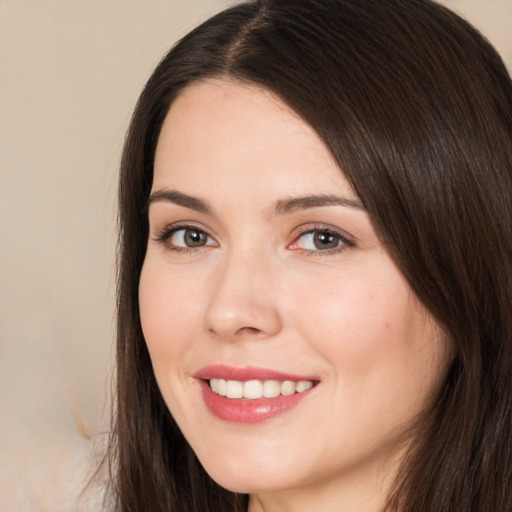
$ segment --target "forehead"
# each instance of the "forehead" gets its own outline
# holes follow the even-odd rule
[[[261,88],[225,80],[209,80],[188,86],[173,103],[163,124],[156,149],[153,189],[172,186],[199,187],[210,193],[221,182],[245,184],[249,190],[287,185],[290,194],[304,192],[304,186],[311,192],[325,193],[334,187],[345,194],[354,196],[350,186],[324,144],[314,130],[273,93]]]

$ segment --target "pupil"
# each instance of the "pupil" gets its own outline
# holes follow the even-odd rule
[[[187,246],[192,247],[197,246],[201,246],[205,244],[206,238],[204,233],[198,230],[187,230],[185,234],[185,241]]]
[[[320,249],[328,249],[337,247],[338,241],[336,236],[330,233],[324,232],[319,232],[315,234],[314,239],[315,246]]]

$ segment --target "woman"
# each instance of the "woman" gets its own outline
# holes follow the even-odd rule
[[[113,498],[119,511],[271,511],[290,510],[419,512],[512,510],[512,409],[512,267],[512,83],[497,53],[473,28],[448,10],[428,0],[261,0],[238,5],[207,21],[180,41],[159,64],[138,101],[126,143],[120,181],[120,242],[117,416],[112,438]]]

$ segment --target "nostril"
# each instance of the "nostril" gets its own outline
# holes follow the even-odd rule
[[[260,334],[261,332],[260,330],[254,327],[244,327],[238,330],[238,334],[244,334],[248,335],[253,336]]]

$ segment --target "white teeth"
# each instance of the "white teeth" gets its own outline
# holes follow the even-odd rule
[[[299,393],[305,391],[309,389],[313,386],[313,383],[310,381],[299,381],[296,385],[296,391]]]
[[[291,381],[283,381],[281,385],[281,394],[284,396],[289,396],[295,393],[296,387],[296,386],[295,382]]]
[[[271,398],[276,397],[280,395],[280,385],[279,381],[275,380],[268,380],[263,383],[263,396],[266,398]]]
[[[210,379],[210,386],[212,390],[213,391],[218,394],[219,394],[218,383],[219,383],[219,379],[215,378],[211,378],[213,379]]]
[[[218,394],[224,396],[226,396],[227,392],[227,387],[226,380],[222,379],[218,379]]]
[[[257,380],[251,380],[253,381],[248,381],[244,383],[243,390],[243,397],[249,399],[257,399],[262,397],[263,390],[263,386],[261,382]]]
[[[238,399],[244,398],[249,399],[274,398],[280,395],[287,396],[303,392],[313,387],[313,381],[285,381],[269,380],[265,381],[253,380],[243,382],[240,381],[213,378],[209,381],[212,391],[227,398]]]
[[[243,383],[239,381],[228,380],[227,382],[226,380],[226,396],[227,398],[238,399],[243,398]]]

